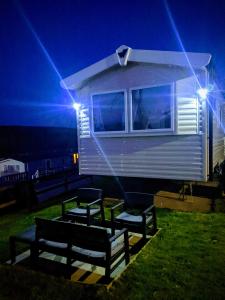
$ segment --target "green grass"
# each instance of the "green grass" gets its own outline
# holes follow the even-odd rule
[[[125,272],[117,283],[110,292],[112,299],[120,299],[120,295],[128,292],[126,299],[225,299],[225,214],[217,214],[185,213],[162,210],[158,215],[159,225],[162,229],[158,238],[154,239],[143,251],[139,256],[135,263],[130,266],[129,272]]]
[[[29,300],[33,299],[38,300],[70,300],[74,299],[78,300],[85,299],[96,299],[103,298],[104,288],[100,288],[94,285],[89,286],[72,282],[68,280],[47,275],[29,270],[24,269],[17,266],[0,266],[0,274],[1,278],[0,283],[0,300],[9,300],[13,299],[20,300]]]
[[[70,299],[169,299],[225,299],[225,215],[221,213],[212,213],[208,214],[198,213],[186,213],[157,209],[158,225],[161,230],[158,236],[151,241],[140,253],[135,261],[129,265],[127,269],[107,293],[104,289],[98,289],[94,286],[88,288],[81,285],[74,284],[62,279],[52,277],[22,269],[2,266],[0,270],[0,299]],[[0,260],[3,261],[8,258],[8,236],[21,231],[32,224],[34,216],[54,217],[60,214],[60,207],[55,205],[47,209],[44,209],[36,213],[30,213],[22,212],[4,216],[0,220]],[[17,291],[17,298],[13,295]],[[28,286],[33,288],[27,289]]]

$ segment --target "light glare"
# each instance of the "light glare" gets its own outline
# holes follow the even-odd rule
[[[208,89],[206,88],[201,88],[197,90],[197,93],[201,99],[206,99],[208,94]]]
[[[78,111],[79,110],[81,105],[78,103],[73,103],[73,108]]]

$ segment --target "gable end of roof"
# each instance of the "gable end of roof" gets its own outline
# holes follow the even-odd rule
[[[189,67],[194,69],[198,69],[206,67],[210,62],[211,58],[211,54],[207,53],[180,52],[170,51],[144,50],[140,50],[132,49],[125,45],[122,45],[117,49],[115,53],[76,73],[60,81],[60,85],[65,89],[75,89],[80,87],[84,81],[85,81],[108,69],[112,68],[114,66],[119,65],[124,68],[129,62],[144,63],[154,64],[171,65],[185,67]]]

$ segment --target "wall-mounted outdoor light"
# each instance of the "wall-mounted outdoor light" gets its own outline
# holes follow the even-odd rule
[[[200,98],[204,100],[207,98],[209,90],[206,88],[201,88],[197,90],[197,93]]]

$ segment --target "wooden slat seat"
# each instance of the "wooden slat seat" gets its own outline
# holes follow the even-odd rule
[[[115,228],[124,228],[122,227],[128,228],[129,231],[138,233],[142,233],[143,237],[143,240],[146,240],[147,232],[151,230],[153,234],[157,231],[156,216],[156,212],[154,204],[154,195],[145,193],[132,192],[128,192],[124,194],[124,201],[123,201],[111,208],[111,220],[113,231],[114,233]],[[115,214],[117,209],[120,209],[120,213]]]
[[[11,263],[13,263],[15,262],[16,254],[16,242],[19,242],[27,244],[28,244],[30,247],[33,242],[34,244],[35,238],[35,225],[33,225],[23,232],[15,235],[10,236],[9,241],[10,247],[10,251]]]
[[[129,261],[129,249],[128,232],[126,228],[119,231],[114,235],[109,234],[106,228],[77,224],[55,220],[50,220],[39,218],[35,218],[36,228],[35,240],[31,247],[31,258],[35,265],[37,265],[40,252],[40,250],[52,253],[66,257],[68,269],[69,270],[73,262],[78,261],[95,265],[100,266],[105,268],[105,274],[108,279],[113,271],[124,259],[127,264]]]

